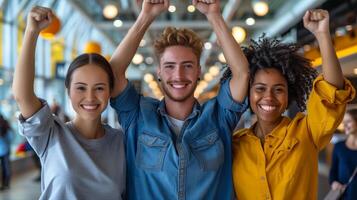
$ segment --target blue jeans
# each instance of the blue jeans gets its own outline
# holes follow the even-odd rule
[[[10,185],[11,172],[10,161],[10,155],[9,153],[5,155],[0,157],[2,176],[2,187],[9,187]]]

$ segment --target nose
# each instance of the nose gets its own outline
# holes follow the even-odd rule
[[[180,78],[184,76],[184,67],[182,66],[177,66],[175,69],[174,73],[174,77]]]
[[[274,93],[272,89],[268,89],[268,91],[267,89],[264,95],[264,98],[269,99],[269,100],[274,98],[274,96],[275,98]]]
[[[86,99],[90,101],[91,101],[95,99],[95,91],[93,90],[88,90],[86,94]]]

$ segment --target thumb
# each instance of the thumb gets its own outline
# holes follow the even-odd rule
[[[309,10],[307,11],[306,11],[305,15],[303,17],[303,22],[305,25],[309,23],[310,19],[311,12]]]

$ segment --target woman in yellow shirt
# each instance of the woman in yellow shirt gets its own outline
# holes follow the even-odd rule
[[[342,120],[347,102],[353,99],[355,92],[350,82],[343,78],[342,71],[334,50],[329,31],[329,19],[328,12],[323,10],[307,11],[303,19],[305,28],[312,32],[316,38],[321,49],[322,61],[322,74],[316,78],[317,72],[310,65],[309,61],[297,54],[298,47],[293,44],[285,44],[273,39],[262,38],[245,49],[245,53],[250,64],[251,77],[250,82],[249,98],[251,110],[257,115],[257,122],[248,129],[242,129],[234,134],[233,143],[233,176],[235,192],[238,200],[269,199],[279,200],[284,199],[317,199],[318,152],[329,142],[333,132]],[[292,119],[282,115],[285,111],[294,100],[301,111]],[[230,75],[227,70],[225,77]],[[307,105],[305,103],[308,96]]]

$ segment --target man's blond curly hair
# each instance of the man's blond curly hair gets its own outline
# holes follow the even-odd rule
[[[158,57],[159,59],[167,47],[173,46],[177,46],[177,45],[191,48],[196,56],[198,61],[200,59],[203,47],[203,42],[202,40],[196,33],[189,29],[183,28],[166,27],[160,37],[154,42],[154,47],[157,58]]]

